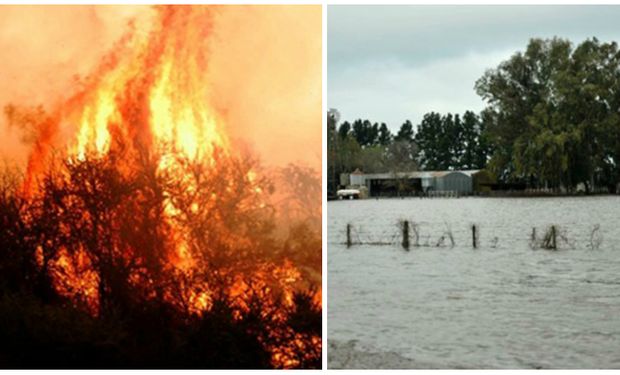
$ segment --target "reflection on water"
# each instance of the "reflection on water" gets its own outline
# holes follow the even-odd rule
[[[432,367],[457,368],[620,368],[620,196],[573,198],[522,198],[403,199],[340,201],[328,203],[328,337],[335,342],[348,343],[354,339],[356,350],[397,355]],[[543,250],[532,245],[532,228],[536,228],[538,240],[552,224],[558,228],[558,251]],[[402,233],[398,224],[400,220],[409,220],[418,232],[418,247],[412,246],[407,253],[400,245]],[[360,243],[395,243],[384,246],[359,244],[346,248],[346,224],[351,224],[353,241]],[[471,227],[474,223],[479,229],[479,248],[472,249]],[[439,240],[451,234],[455,246],[448,240]],[[382,366],[391,367],[388,359]]]

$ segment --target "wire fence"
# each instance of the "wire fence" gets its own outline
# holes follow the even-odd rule
[[[598,224],[575,231],[555,224],[529,227],[527,232],[521,231],[522,235],[506,237],[510,235],[509,231],[498,228],[485,227],[483,232],[479,224],[471,224],[465,227],[461,225],[456,232],[449,223],[431,223],[402,220],[395,224],[389,225],[373,224],[371,229],[358,225],[347,223],[336,240],[329,241],[350,248],[360,245],[383,246],[399,246],[406,250],[417,247],[435,247],[439,248],[468,247],[475,249],[484,247],[493,248],[498,248],[502,243],[524,241],[532,249],[538,249],[555,250],[585,248],[595,250],[600,248],[604,241],[601,226]]]

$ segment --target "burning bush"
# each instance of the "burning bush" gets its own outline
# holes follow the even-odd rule
[[[256,341],[254,347],[271,354],[269,362],[260,361],[252,364],[260,367],[268,365],[281,367],[320,366],[321,309],[316,290],[302,292],[313,283],[301,279],[297,266],[285,255],[292,255],[290,241],[285,244],[274,237],[274,209],[263,196],[273,190],[268,179],[256,175],[257,164],[250,159],[232,157],[215,150],[212,163],[206,164],[173,152],[159,155],[113,151],[100,155],[87,155],[80,158],[59,158],[39,180],[37,189],[26,199],[22,198],[16,184],[5,184],[0,202],[0,212],[3,228],[1,266],[6,283],[12,291],[25,288],[44,303],[56,303],[87,311],[95,318],[106,322],[118,318],[125,320],[148,314],[154,319],[166,319],[168,325],[161,328],[197,326],[200,332],[207,324],[214,330],[231,330]],[[293,249],[298,253],[320,252],[320,233],[314,239],[305,231]],[[225,320],[218,329],[212,325],[216,315]],[[225,366],[235,367],[235,359],[231,357]],[[164,160],[170,166],[164,170],[158,170]]]
[[[234,153],[216,113],[204,99],[205,78],[201,71],[208,59],[201,44],[208,37],[209,11],[203,7],[158,7],[153,31],[144,34],[131,29],[75,95],[48,114],[41,108],[10,106],[4,111],[10,123],[22,128],[33,146],[24,177],[4,172],[0,192],[0,317],[0,336],[5,338],[0,364],[9,367],[283,367],[321,367],[321,284],[320,179],[316,172],[293,164],[282,171],[288,178],[270,178],[254,158]],[[274,191],[282,201],[273,202]]]

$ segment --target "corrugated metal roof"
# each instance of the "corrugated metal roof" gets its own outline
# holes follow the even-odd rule
[[[459,173],[464,174],[470,177],[481,170],[456,170],[454,171],[413,171],[407,172],[385,173],[381,173],[363,174],[365,179],[382,179],[405,178],[418,178],[422,179],[436,177],[443,177],[449,174],[455,173]]]
[[[481,171],[480,169],[475,169],[477,170],[466,170],[458,171],[465,174],[466,174],[471,177],[473,175]]]

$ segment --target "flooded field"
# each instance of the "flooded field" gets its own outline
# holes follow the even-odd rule
[[[620,196],[599,196],[576,198],[472,198],[450,199],[398,199],[328,202],[328,367],[346,367],[501,368],[620,368]],[[551,225],[556,227],[557,251],[542,249],[541,244]],[[410,222],[410,250],[404,250],[402,246],[402,219]],[[471,225],[477,225],[478,247],[473,249]],[[351,224],[350,231],[351,246],[347,247],[347,224]]]

